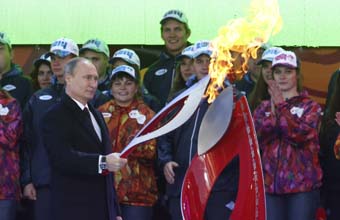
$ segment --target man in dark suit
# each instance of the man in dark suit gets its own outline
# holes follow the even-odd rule
[[[88,103],[93,97],[97,88],[98,76],[95,66],[89,61],[83,58],[74,58],[66,64],[64,68],[65,80],[66,84],[65,93],[62,97],[60,102],[55,105],[47,112],[42,121],[43,136],[48,153],[52,169],[51,189],[52,211],[52,219],[57,220],[72,220],[76,219],[87,220],[113,220],[120,219],[117,215],[118,207],[116,203],[112,174],[110,172],[116,171],[126,164],[126,159],[119,158],[118,153],[111,153],[111,143],[104,120],[100,113],[96,110]]]

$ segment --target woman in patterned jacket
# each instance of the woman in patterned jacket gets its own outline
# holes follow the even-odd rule
[[[139,80],[138,71],[130,66],[122,65],[117,67],[112,71],[111,78],[111,88],[113,99],[98,108],[102,112],[107,124],[112,142],[114,152],[121,152],[143,126],[154,116],[154,112],[148,107],[138,95],[139,87]],[[151,140],[141,144],[128,156],[128,164],[121,170],[115,173],[115,186],[117,191],[119,202],[121,206],[121,215],[124,220],[148,220],[152,219],[152,208],[157,200],[157,187],[154,167],[156,156],[156,140]]]
[[[275,56],[272,63],[273,79],[268,81],[268,89],[271,99],[263,101],[254,111],[254,121],[257,133],[259,145],[262,152],[262,162],[266,195],[267,220],[308,220],[315,219],[316,210],[320,201],[319,190],[321,183],[322,173],[318,157],[319,149],[318,130],[318,126],[320,122],[321,108],[317,103],[310,99],[302,89],[300,68],[295,53],[288,51],[284,51]]]
[[[22,122],[20,104],[5,91],[0,88],[0,220],[15,220],[16,207],[17,203],[20,198],[19,171],[19,139],[22,133]]]

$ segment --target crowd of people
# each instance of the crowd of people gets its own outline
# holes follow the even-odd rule
[[[198,132],[209,103],[204,98],[195,112],[184,124],[169,133],[141,144],[126,158],[121,158],[119,154],[142,128],[167,103],[208,74],[213,45],[207,40],[201,40],[192,44],[188,41],[191,31],[185,14],[178,10],[170,10],[164,14],[160,21],[164,49],[157,60],[148,68],[141,70],[140,58],[135,51],[125,48],[115,51],[111,58],[108,45],[100,39],[92,38],[85,42],[80,49],[72,39],[61,37],[51,43],[49,52],[41,55],[33,63],[33,71],[29,74],[24,74],[19,66],[12,62],[12,45],[6,32],[0,33],[0,220],[58,220],[62,219],[131,220],[182,219],[180,199],[183,180],[191,160],[197,152]],[[340,176],[336,171],[340,164],[340,71],[334,72],[329,83],[326,105],[324,109],[309,97],[302,85],[303,75],[299,59],[294,52],[278,47],[264,45],[258,49],[258,56],[248,60],[248,71],[241,80],[234,82],[225,81],[225,86],[232,86],[237,97],[246,96],[252,113],[257,135],[263,170],[266,198],[267,220],[308,220],[317,219],[321,208],[330,220],[340,219],[340,211],[337,207],[340,199]],[[239,182],[239,159],[237,155],[224,169],[214,185],[205,210],[204,219],[209,220],[229,219],[236,201]]]

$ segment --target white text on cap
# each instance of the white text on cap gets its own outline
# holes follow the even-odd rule
[[[272,63],[272,68],[274,68],[276,66],[280,65],[292,68],[296,68],[298,67],[297,63],[297,59],[295,53],[291,51],[285,51],[275,56]]]
[[[170,11],[166,12],[160,22],[162,24],[163,21],[169,18],[175,19],[176,20],[182,23],[183,23],[187,24],[188,22],[188,21],[184,13],[178,10],[168,10]]]
[[[116,74],[120,72],[122,72],[126,73],[135,79],[137,78],[135,72],[134,68],[130,67],[132,66],[125,65],[121,65],[119,66],[114,69],[113,69],[111,74],[110,79],[112,79],[112,77]]]
[[[96,52],[102,53],[108,57],[110,57],[110,54],[108,46],[106,43],[98,39],[91,39],[84,43],[84,44],[80,50],[81,51],[82,51],[87,49],[92,50]]]
[[[137,65],[139,69],[140,67],[140,60],[138,56],[134,51],[129,49],[124,48],[115,52],[110,61],[111,65],[114,61],[114,60],[119,58],[130,64]]]
[[[69,54],[73,54],[77,56],[79,56],[79,49],[77,45],[73,40],[66,38],[61,38],[59,39],[58,39],[51,44],[50,52],[63,57]]]
[[[194,46],[193,58],[196,58],[202,54],[207,54],[205,55],[211,56],[212,52],[212,48],[210,46],[210,41],[206,40],[199,40],[201,41],[197,41]]]

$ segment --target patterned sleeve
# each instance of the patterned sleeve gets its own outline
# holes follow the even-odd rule
[[[24,186],[32,181],[31,174],[31,159],[33,151],[33,134],[34,130],[33,121],[33,112],[32,108],[36,103],[36,97],[34,93],[32,96],[25,106],[22,113],[23,121],[23,132],[22,139],[23,141],[21,146],[20,147],[20,173],[21,171],[20,180],[22,185]]]
[[[277,113],[279,116],[280,123],[279,124],[283,137],[292,142],[291,144],[297,146],[301,145],[306,142],[310,141],[314,139],[317,140],[318,136],[318,126],[320,122],[321,111],[321,107],[315,102],[309,99],[307,101],[306,99],[301,101],[304,102],[298,107],[291,107],[288,103],[284,102],[277,107]]]
[[[149,141],[141,144],[131,153],[131,157],[134,157],[149,160],[154,160],[156,157],[156,141],[157,140],[153,139]]]
[[[270,110],[270,102],[266,101],[264,101],[256,108],[253,114],[254,123],[257,135],[258,141],[259,139],[260,146],[264,146],[265,143],[271,140],[271,138],[274,138],[276,133],[275,132],[277,126],[276,125],[276,119],[275,115],[272,114]]]
[[[0,142],[1,148],[8,150],[12,150],[17,151],[17,145],[22,133],[22,119],[20,106],[18,102],[16,100],[12,99],[13,100],[8,103],[4,104],[1,105],[0,114]]]

